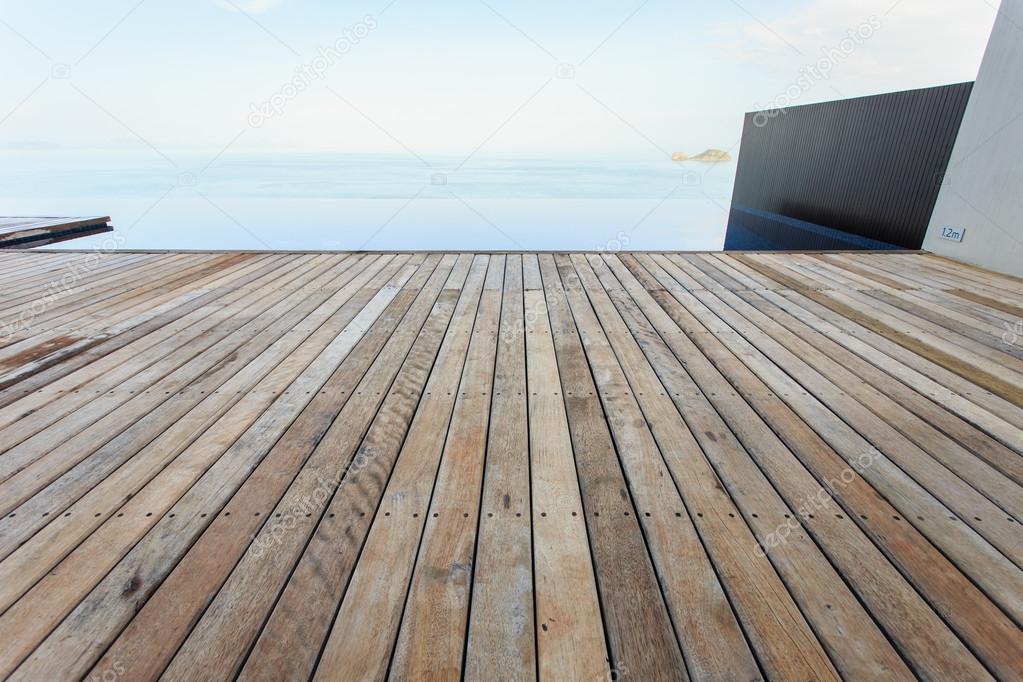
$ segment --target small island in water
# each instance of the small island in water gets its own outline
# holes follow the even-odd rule
[[[692,157],[683,152],[674,152],[672,155],[672,161],[686,161],[719,162],[730,161],[733,157],[726,151],[718,149],[708,149]]]

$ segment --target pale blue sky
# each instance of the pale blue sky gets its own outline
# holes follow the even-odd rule
[[[525,2],[466,0],[426,3],[414,0],[334,2],[317,0],[98,0],[88,3],[1,0],[0,5],[0,59],[4,65],[0,101],[0,148],[127,148],[169,154],[178,149],[296,150],[499,155],[639,157],[736,145],[745,111],[780,103],[795,104],[973,79],[996,12],[995,0],[779,0]],[[317,51],[347,37],[342,56],[312,79]],[[805,68],[829,55],[829,78],[806,77]],[[868,37],[843,50],[846,33],[866,26]],[[309,86],[295,93],[286,86],[304,68]],[[271,99],[278,105],[271,115],[252,113]]]

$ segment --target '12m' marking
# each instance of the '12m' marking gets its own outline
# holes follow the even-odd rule
[[[965,232],[965,228],[949,227],[941,227],[941,238],[951,241],[958,242],[962,242]]]

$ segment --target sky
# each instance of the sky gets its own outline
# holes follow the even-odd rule
[[[407,0],[96,0],[88,3],[0,0],[0,155],[5,150],[98,149],[173,155],[175,150],[392,153],[412,155],[655,158],[676,151],[697,152],[710,147],[736,150],[745,111],[975,79],[997,8],[997,0],[635,0],[621,1],[451,0],[429,3]]]

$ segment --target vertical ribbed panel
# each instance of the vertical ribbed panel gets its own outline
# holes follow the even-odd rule
[[[746,114],[733,197],[735,204],[813,223],[861,237],[912,249],[920,248],[973,84],[965,83],[793,107],[763,116]],[[777,229],[786,229],[781,221]]]

